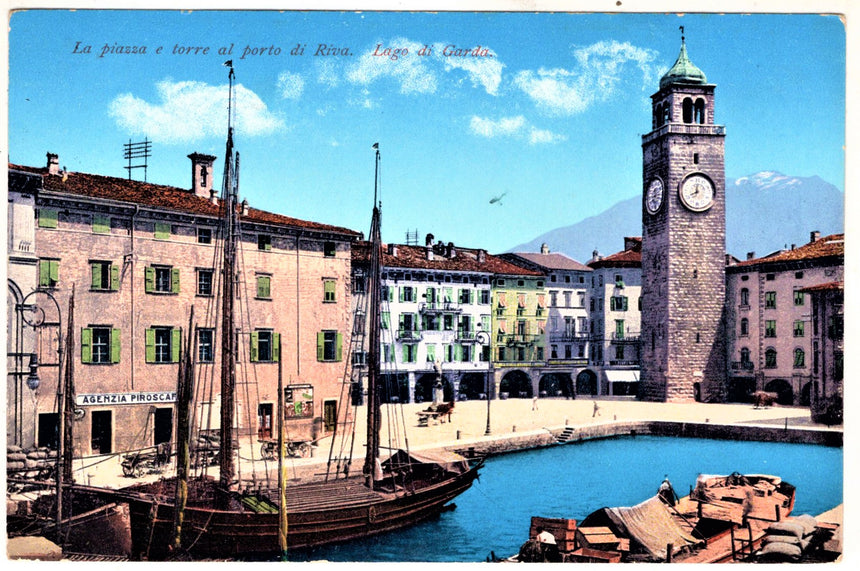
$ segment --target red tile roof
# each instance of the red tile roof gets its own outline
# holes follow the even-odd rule
[[[392,246],[396,248],[396,256],[389,253],[390,245],[383,245],[382,266],[388,268],[399,268],[420,269],[434,271],[459,271],[480,272],[503,275],[544,276],[542,272],[527,269],[506,261],[499,257],[484,252],[484,261],[479,263],[478,258],[480,250],[476,249],[454,247],[454,256],[450,258],[442,254],[435,253],[432,260],[427,259],[427,248],[422,246],[403,245],[399,244]],[[352,253],[353,264],[369,263],[370,243],[366,241],[360,241],[353,244]]]
[[[797,291],[810,293],[824,291],[844,291],[844,281],[835,281],[806,287],[804,287]]]
[[[624,267],[641,267],[641,250],[642,246],[641,237],[626,237],[624,242],[627,242],[629,247],[624,250],[597,260],[590,261],[587,265],[593,269],[603,268]]]
[[[221,216],[222,206],[213,204],[208,200],[196,195],[190,190],[175,187],[88,173],[69,172],[62,175],[49,175],[47,169],[10,164],[8,168],[41,175],[44,189],[51,192],[64,193],[98,199],[132,203],[149,207],[214,217]],[[325,224],[297,219],[249,207],[248,214],[239,218],[247,221],[289,226],[348,235],[357,238],[361,233],[349,229]]]
[[[747,268],[755,266],[834,257],[844,258],[844,234],[833,234],[818,239],[796,248],[789,250],[783,250],[764,257],[741,261],[732,267]]]

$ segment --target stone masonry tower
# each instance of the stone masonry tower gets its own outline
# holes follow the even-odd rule
[[[682,30],[680,55],[672,68],[661,78],[659,91],[652,96],[652,131],[643,136],[643,191],[641,369],[640,396],[643,400],[680,402],[697,400],[718,401],[723,399],[726,374],[723,331],[725,286],[725,221],[724,126],[714,124],[714,84],[708,84],[705,74],[689,60]]]

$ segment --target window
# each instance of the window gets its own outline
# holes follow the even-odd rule
[[[625,324],[624,320],[615,320],[615,336],[619,339],[623,339],[625,334]]]
[[[39,271],[39,286],[46,288],[53,288],[57,286],[59,280],[58,276],[59,260],[40,259],[38,263]]]
[[[179,269],[166,266],[150,266],[145,268],[145,289],[146,293],[179,293],[180,289]]]
[[[765,309],[776,309],[776,291],[769,291],[765,293]]]
[[[104,291],[117,291],[119,286],[119,267],[111,265],[111,262],[96,261],[90,263],[91,267],[91,290]]]
[[[564,350],[565,355],[565,359],[571,359],[572,357],[572,346],[570,345],[565,345],[565,352]]]
[[[806,368],[805,361],[805,351],[801,348],[796,348],[794,351],[794,368]]]
[[[92,327],[81,329],[81,362],[87,364],[107,364],[118,363],[120,360],[120,330],[107,327]]]
[[[804,275],[804,272],[802,271],[797,271],[799,272],[795,272],[795,278],[798,279],[802,279]]]
[[[366,281],[364,276],[355,276],[353,280],[353,293],[366,293]]]
[[[804,322],[801,320],[794,320],[793,333],[794,337],[804,337]]]
[[[765,337],[776,337],[776,320],[765,320]]]
[[[540,346],[536,347],[536,360],[539,361],[543,361],[544,359],[544,347]]]
[[[272,299],[271,290],[271,276],[267,275],[256,275],[256,299],[268,300]]]
[[[181,336],[181,330],[177,328],[167,327],[156,327],[145,330],[145,359],[147,363],[174,363],[179,362],[180,358]]]
[[[558,292],[556,291],[550,291],[550,307],[557,307],[557,302]]]
[[[460,289],[459,296],[459,304],[471,304],[473,297],[473,290],[467,289]]]
[[[554,344],[553,343],[550,347],[551,351],[551,359],[557,359],[558,357],[558,346]]]
[[[49,228],[56,229],[58,226],[58,210],[54,209],[41,208],[39,211],[38,228]]]
[[[390,312],[381,312],[380,316],[381,318],[381,329],[385,330],[390,329]]]
[[[365,331],[366,316],[363,311],[357,310],[354,317],[353,324],[353,335],[364,335]]]
[[[271,251],[272,247],[271,235],[260,234],[257,241],[258,243],[258,250],[265,251]]]
[[[804,304],[805,294],[801,291],[794,291],[794,305],[797,306],[803,306]]]
[[[357,350],[353,352],[353,359],[352,364],[358,366],[362,366],[367,364],[367,360],[368,352],[364,351],[359,351]]]
[[[828,331],[827,329],[828,338],[833,339],[840,339],[843,337],[844,319],[843,315],[839,314],[835,314],[828,318]]]
[[[394,361],[394,353],[391,344],[382,344],[382,350],[383,362],[390,363]]]
[[[197,330],[197,359],[199,363],[210,363],[214,362],[214,329],[208,328],[202,328]]]
[[[610,311],[627,311],[628,307],[628,298],[625,296],[614,296],[610,298]]]
[[[336,257],[336,246],[335,242],[327,241],[324,244],[324,257]]]
[[[454,320],[453,315],[449,314],[445,314],[443,317],[443,327],[445,331],[451,331],[455,328],[453,326],[454,324]]]
[[[480,290],[479,304],[488,305],[490,304],[490,290]]]
[[[402,286],[400,289],[400,302],[416,302],[416,292],[414,287],[410,286]]]
[[[268,330],[258,330],[251,332],[250,360],[253,362],[279,362],[279,352],[280,338],[279,334]]]
[[[318,332],[317,337],[317,353],[318,361],[329,362],[341,361],[342,357],[342,335],[338,332],[334,330],[327,330]]]
[[[766,281],[774,281],[775,279],[775,274],[771,273],[767,274],[766,275]]]
[[[565,307],[571,307],[572,292],[568,291],[567,291],[565,292],[564,293],[565,303]]]
[[[197,227],[197,243],[202,244],[210,244],[212,241],[212,232],[211,228],[207,228]]]
[[[92,229],[93,233],[100,234],[110,234],[111,226],[111,220],[109,216],[100,215],[94,214],[92,222]]]
[[[403,344],[402,347],[402,363],[412,363],[416,362],[417,358],[417,345],[413,344]]]
[[[459,349],[459,360],[462,362],[472,362],[472,347],[469,345],[458,345]]]
[[[777,368],[777,351],[773,348],[768,348],[765,353],[765,368]]]
[[[742,348],[740,352],[740,357],[741,363],[745,364],[750,363],[750,350],[747,348]]]
[[[336,303],[336,280],[327,279],[323,281],[324,285],[324,303]]]
[[[740,291],[740,306],[749,306],[749,289],[747,288],[742,288]]]
[[[624,360],[624,345],[618,344],[619,345],[615,345],[615,359],[618,360]]]
[[[436,361],[436,344],[428,344],[426,347],[426,360],[428,363],[432,363]]]
[[[506,348],[504,347],[499,347],[498,350],[498,361],[506,361]]]
[[[742,318],[740,322],[740,335],[743,336],[748,336],[749,334],[749,320],[746,318]]]
[[[204,296],[208,297],[213,295],[213,269],[197,269],[197,296]]]
[[[154,238],[157,240],[169,240],[172,232],[172,227],[169,223],[157,222],[155,224]]]

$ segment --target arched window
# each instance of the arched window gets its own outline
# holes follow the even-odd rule
[[[700,98],[695,101],[695,122],[699,124],[705,124],[705,100]]]
[[[777,352],[772,346],[765,351],[765,368],[777,368]]]
[[[742,318],[740,322],[740,335],[743,336],[748,336],[749,334],[749,320],[746,318]]]
[[[684,98],[682,105],[682,115],[684,123],[692,123],[693,119],[693,101],[689,98]]]
[[[663,104],[657,104],[654,109],[653,122],[653,128],[660,128],[663,124]]]
[[[743,306],[749,306],[749,292],[748,288],[742,288],[740,291],[740,305]]]
[[[805,351],[801,348],[796,348],[794,351],[794,368],[805,368]]]
[[[745,364],[750,362],[750,350],[745,347],[741,349],[740,354],[741,363]]]
[[[667,102],[663,105],[662,124],[670,123],[671,119],[671,105]]]

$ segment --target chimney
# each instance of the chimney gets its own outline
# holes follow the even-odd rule
[[[389,244],[388,247],[388,254],[394,257],[397,257],[397,246],[394,244]]]
[[[820,237],[820,232],[818,231],[813,231],[811,232],[810,233],[810,243],[817,241]]]
[[[791,250],[795,250],[796,248],[796,244],[792,243],[791,246]]]
[[[479,249],[477,253],[477,259],[478,263],[482,264],[486,262],[486,256],[487,252],[483,249]]]
[[[753,250],[752,252],[748,252],[746,258],[747,260],[751,260],[755,258],[755,253]]]
[[[60,172],[59,166],[58,155],[53,153],[48,152],[47,155],[47,164],[48,174],[52,175],[59,176]]]
[[[597,249],[596,249],[594,250],[593,251],[591,262],[598,261],[600,258],[599,253]]]
[[[193,153],[188,156],[192,163],[192,185],[191,190],[195,195],[208,200],[212,200],[214,193],[214,178],[213,163],[216,157],[197,153]]]
[[[429,247],[432,246],[432,243],[434,239],[434,235],[432,233],[428,233],[426,236],[425,241],[425,246]]]
[[[549,254],[550,252],[548,245],[546,243],[542,243],[540,253],[544,255]]]
[[[725,253],[725,265],[727,266],[731,266],[732,264],[732,255],[727,253],[726,255]]]
[[[426,258],[428,261],[432,261],[435,259],[433,250],[432,245],[429,245],[425,248],[426,252]]]
[[[247,216],[249,211],[249,207],[247,199],[244,199],[241,204],[241,215],[243,216]]]
[[[447,246],[446,253],[446,257],[453,259],[456,255],[456,253],[453,242],[449,242]]]

